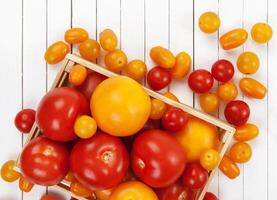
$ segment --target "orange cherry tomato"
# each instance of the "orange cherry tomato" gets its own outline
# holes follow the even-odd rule
[[[206,150],[201,154],[200,159],[200,163],[202,167],[209,171],[210,170],[212,170],[216,168],[219,163],[220,158],[219,154],[216,150],[212,149],[207,149],[209,150]]]
[[[257,126],[253,124],[247,123],[249,124],[246,124],[242,126],[236,128],[236,133],[235,131],[234,138],[238,141],[243,142],[251,140],[255,138],[259,135],[259,130]]]
[[[217,95],[218,94],[210,93],[205,93],[200,96],[200,105],[203,111],[207,113],[211,113],[217,110],[219,106],[219,99]]]
[[[173,54],[169,50],[165,48],[160,46],[155,46],[157,47],[153,47],[150,51],[150,56],[153,61],[161,67],[168,69],[173,68],[175,64],[175,58]]]
[[[69,171],[68,172],[64,179],[65,181],[72,182],[76,179],[75,178],[72,173],[73,172]]]
[[[151,101],[151,112],[149,118],[154,120],[161,119],[167,108],[167,106],[163,101],[156,99],[153,98]]]
[[[252,150],[249,144],[248,144],[244,142],[238,142],[234,144],[233,145],[230,150],[230,158],[235,162],[240,163],[244,163],[249,161],[252,155]]]
[[[172,93],[168,91],[169,92],[166,92],[162,95],[174,101],[179,102],[180,102],[178,98]]]
[[[218,88],[217,93],[219,98],[225,101],[230,101],[234,100],[237,96],[238,95],[238,91],[236,85],[232,82],[226,82],[228,83],[223,83],[218,86]]]
[[[258,69],[260,65],[260,62],[258,57],[255,53],[251,52],[242,52],[244,53],[240,54],[237,60],[237,66],[240,72],[244,74],[255,74]]]
[[[112,51],[107,53],[104,60],[105,62],[105,64],[109,70],[110,70],[117,73],[119,72],[126,66],[127,62],[127,57],[125,53],[121,50],[117,50],[119,49]]]
[[[148,186],[141,182],[135,181],[129,181],[131,182],[126,182],[121,184],[114,189],[111,196],[110,196],[109,200],[158,200],[158,198],[154,191]]]
[[[143,79],[147,72],[147,68],[144,62],[140,60],[136,59],[137,60],[133,60],[127,64],[126,68],[126,72],[129,77],[134,79],[138,81],[142,79]]]
[[[58,198],[53,195],[49,194],[47,194],[43,195],[40,199],[41,200],[60,200]]]
[[[77,64],[73,66],[69,74],[69,83],[74,84],[72,85],[78,86],[82,84],[86,79],[87,75],[87,70],[84,66]]]
[[[103,30],[100,34],[100,43],[102,48],[107,51],[112,51],[116,49],[117,45],[117,38],[115,33],[110,29],[107,29]]]
[[[248,36],[247,30],[240,28],[229,31],[220,37],[220,41],[221,47],[225,50],[229,50],[240,46],[247,40]]]
[[[239,83],[239,86],[241,90],[244,94],[253,98],[259,99],[263,99],[265,96],[267,92],[267,91],[266,87],[256,80],[252,78],[242,78]]]
[[[32,189],[34,185],[25,178],[22,176],[21,176],[19,180],[19,187],[22,192],[30,192]]]
[[[78,196],[85,197],[89,197],[93,195],[93,192],[89,190],[82,185],[78,182],[77,181],[73,181],[70,185],[70,191],[74,194]]]
[[[232,160],[226,155],[222,158],[222,159],[220,163],[219,168],[228,178],[233,179],[234,179],[240,175],[240,170],[236,163]]]
[[[56,64],[63,60],[65,57],[67,53],[69,53],[70,48],[69,47],[67,44],[61,41],[59,41],[55,43],[48,47],[44,55],[44,57],[47,63],[50,64]]]
[[[199,26],[201,30],[205,33],[212,33],[217,32],[220,26],[220,20],[217,14],[213,12],[206,12],[202,14],[199,19]]]
[[[91,137],[96,133],[97,127],[96,121],[91,117],[86,115],[84,115],[79,117],[78,117],[76,121],[75,122],[74,127],[74,131],[77,136],[83,139],[86,139]]]
[[[13,182],[17,180],[21,177],[21,174],[18,172],[14,170],[15,165],[15,161],[11,160],[6,162],[2,165],[1,170],[1,175],[2,179],[6,181],[7,182]]]
[[[100,54],[100,46],[98,42],[96,40],[92,39],[87,39],[80,44],[79,48],[79,52],[82,57],[88,60],[93,62],[97,59]]]
[[[88,32],[82,28],[70,28],[72,29],[68,29],[65,33],[64,38],[67,43],[71,44],[75,44],[80,43],[88,39]]]
[[[252,27],[251,31],[251,35],[253,40],[258,43],[267,43],[272,37],[273,33],[272,29],[268,24],[264,23],[257,23]]]
[[[189,55],[185,52],[180,52],[175,58],[176,61],[174,66],[170,70],[170,72],[173,78],[177,79],[181,79],[185,77],[188,73],[190,71],[191,65],[191,59],[190,55]]]
[[[112,192],[114,188],[110,189],[108,189],[99,191],[95,191],[95,194],[97,198],[97,200],[109,200],[109,196],[110,197]]]

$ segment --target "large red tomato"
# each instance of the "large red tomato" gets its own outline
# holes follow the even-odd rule
[[[73,174],[76,179],[82,184],[89,189],[93,191],[106,189],[111,188],[115,186],[121,182],[128,170],[129,164],[129,157],[126,148],[119,138],[112,136],[102,132],[98,132],[92,137],[88,139],[84,140],[80,140],[74,147],[71,153],[70,160],[70,167]]]
[[[47,186],[55,185],[62,181],[66,175],[68,171],[69,167],[69,154],[66,147],[62,144],[51,140],[43,136],[42,137],[38,137],[32,140],[23,150],[21,155],[20,164],[23,175],[32,183]]]
[[[157,188],[166,187],[175,182],[181,175],[185,167],[186,161],[185,155],[183,150],[181,146],[173,136],[164,131],[160,130],[150,130],[142,133],[136,138],[133,145],[132,154],[132,166],[133,170],[137,177],[147,184],[153,187]]]
[[[89,105],[87,99],[81,93],[74,89],[66,87],[57,88],[52,90],[45,95],[41,101],[37,110],[36,120],[40,129],[44,135],[48,137],[53,140],[60,141],[68,141],[76,138],[74,131],[74,123],[76,118],[81,115],[88,114],[89,112]]]

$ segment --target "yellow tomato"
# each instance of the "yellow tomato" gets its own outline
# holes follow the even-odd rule
[[[237,29],[235,29],[230,31],[226,33],[220,37],[220,41],[221,47],[225,50],[229,50],[240,46],[247,40],[248,36],[248,34],[246,30],[241,28]]]
[[[32,189],[34,185],[25,178],[22,176],[21,176],[19,180],[19,187],[22,192],[30,192]]]
[[[266,87],[256,80],[252,78],[242,78],[239,83],[239,86],[241,90],[244,94],[253,98],[259,99],[263,99],[265,96],[267,92],[267,91]]]
[[[173,68],[175,64],[175,58],[173,54],[169,50],[165,48],[160,46],[155,46],[157,47],[153,47],[150,51],[150,56],[153,61],[161,67],[168,69]]]
[[[226,83],[220,84],[218,87],[217,93],[220,99],[224,100],[225,101],[230,101],[234,100],[237,96],[238,95],[238,91],[236,85],[232,82],[228,82]]]
[[[132,135],[139,131],[142,128],[149,117],[151,110],[151,101],[149,96],[144,90],[141,85],[132,79],[127,77],[121,76],[109,78],[100,83],[96,88],[92,96],[91,101],[91,111],[93,116],[96,121],[99,128],[104,131],[112,135],[119,136],[125,136]]]
[[[17,180],[21,177],[21,174],[18,172],[14,170],[15,165],[15,161],[11,160],[6,162],[5,162],[1,168],[1,176],[4,181],[9,182],[13,182]]]
[[[203,111],[207,113],[211,113],[217,110],[219,105],[219,99],[217,95],[218,94],[210,93],[205,93],[200,96],[200,105]]]
[[[44,55],[44,57],[47,63],[50,64],[56,64],[63,60],[68,52],[69,52],[69,46],[65,43],[61,41],[59,41],[55,43],[48,47]]]
[[[97,129],[97,125],[95,121],[92,117],[85,115],[84,115],[77,118],[74,124],[74,131],[77,136],[83,139],[86,139],[91,137],[95,134]]]
[[[257,55],[255,53],[251,52],[244,52],[238,57],[237,62],[237,66],[240,72],[244,74],[252,74],[256,73],[260,65],[259,59]]]
[[[104,60],[105,62],[105,64],[109,70],[110,70],[117,73],[119,72],[126,66],[127,62],[127,57],[125,53],[121,50],[117,50],[119,49],[112,51],[107,53]]]
[[[117,38],[115,33],[110,29],[106,29],[102,31],[99,36],[100,40],[101,47],[105,50],[108,51],[112,51],[116,49],[117,45]]]
[[[167,106],[163,101],[156,99],[152,99],[151,102],[151,113],[149,117],[149,118],[154,120],[161,119],[163,115],[167,108]]]
[[[137,60],[133,60],[127,64],[126,68],[126,72],[129,77],[139,81],[139,80],[143,79],[146,74],[147,70],[147,68],[144,62],[140,60],[136,59]]]
[[[175,58],[176,61],[174,66],[170,70],[170,72],[173,78],[177,79],[181,79],[185,77],[188,73],[191,67],[191,59],[190,55],[189,55],[185,52],[180,52]]]
[[[69,74],[69,79],[68,77],[69,83],[70,83],[76,86],[78,86],[82,84],[85,80],[87,76],[87,70],[84,66],[77,64],[73,66]]]
[[[95,191],[95,194],[97,198],[97,200],[109,200],[109,196],[110,197],[112,192],[114,188],[110,189],[108,189],[99,191]]]
[[[175,134],[175,136],[182,146],[187,156],[187,161],[190,163],[199,161],[200,157],[204,150],[209,149],[216,149],[218,145],[219,140],[218,139],[218,135],[217,128],[213,125],[194,117],[189,117],[187,124],[184,128],[184,129],[179,132]]]
[[[220,20],[217,14],[213,12],[206,12],[202,14],[199,19],[199,26],[201,30],[205,33],[212,33],[217,32],[220,26]]]
[[[252,150],[249,144],[248,144],[244,142],[238,142],[234,144],[233,145],[230,150],[230,158],[235,162],[240,163],[244,163],[249,161],[252,155]]]
[[[86,40],[87,38],[88,40],[88,32],[85,30],[81,28],[72,28],[68,30],[65,33],[64,38],[67,43],[72,44],[80,43]]]
[[[91,197],[93,194],[93,192],[83,186],[83,185],[76,181],[73,181],[70,185],[70,191],[74,194],[78,196],[85,197]]]
[[[158,198],[154,191],[148,186],[141,182],[135,181],[129,181],[131,182],[126,182],[121,184],[114,189],[111,196],[110,196],[109,200],[158,200]]]
[[[247,123],[249,124],[246,124],[242,126],[236,128],[236,131],[234,135],[234,138],[238,141],[242,142],[251,140],[255,138],[259,135],[259,130],[257,126],[253,124]]]
[[[268,24],[264,23],[257,23],[252,27],[251,31],[251,35],[253,40],[258,43],[267,43],[272,37],[272,33],[273,35],[272,29]]]
[[[96,40],[92,39],[87,39],[80,44],[79,48],[79,52],[82,57],[88,60],[93,62],[97,59],[100,54],[100,46],[98,42]]]
[[[216,150],[212,149],[207,149],[209,150],[205,150],[201,155],[200,159],[200,163],[202,166],[204,168],[209,171],[210,170],[212,170],[216,168],[219,162],[220,158],[219,154]]]

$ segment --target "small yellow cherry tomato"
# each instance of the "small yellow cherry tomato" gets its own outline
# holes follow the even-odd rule
[[[256,125],[248,123],[249,124],[246,124],[242,126],[236,128],[236,131],[234,135],[235,140],[242,142],[248,141],[253,139],[257,137],[259,134],[259,129]]]
[[[267,91],[266,87],[256,80],[252,78],[242,78],[239,83],[239,86],[241,90],[244,94],[253,98],[259,99],[263,99],[265,96],[267,92]]]
[[[230,158],[235,162],[240,163],[244,163],[249,161],[252,155],[252,150],[249,144],[248,144],[244,142],[237,142],[231,147],[230,152]]]
[[[190,55],[189,55],[185,52],[180,52],[175,58],[176,61],[174,67],[170,69],[170,72],[173,78],[177,79],[181,79],[185,77],[188,73],[191,67],[191,59]]]
[[[109,200],[109,196],[110,197],[112,192],[114,188],[110,188],[112,189],[107,189],[99,191],[95,191],[95,194],[97,198],[97,200]]]
[[[74,126],[74,130],[77,136],[83,139],[86,139],[91,137],[96,133],[97,127],[96,121],[91,117],[86,115],[84,115],[79,117],[78,117],[76,121],[75,122]]]
[[[110,70],[117,73],[119,72],[126,66],[127,62],[127,57],[125,53],[121,50],[117,50],[119,49],[112,51],[107,53],[104,60],[105,62],[105,64],[109,70]]]
[[[206,150],[201,154],[200,159],[200,163],[202,167],[209,171],[210,170],[212,170],[216,168],[219,162],[220,158],[219,154],[216,150],[212,149],[207,149],[209,150]]]
[[[212,33],[217,32],[220,26],[220,20],[217,14],[213,12],[206,12],[202,14],[199,19],[199,26],[201,30],[205,33]]]
[[[228,178],[233,179],[234,179],[240,175],[240,170],[236,163],[226,155],[222,158],[222,159],[220,163],[219,168]]]
[[[82,57],[88,60],[93,62],[97,59],[100,54],[100,46],[98,42],[96,40],[92,39],[87,39],[80,44],[79,48],[79,52]]]
[[[251,35],[253,40],[258,43],[266,43],[272,38],[273,32],[271,26],[265,23],[257,23],[252,27],[251,31]]]
[[[175,58],[173,54],[169,50],[165,48],[160,46],[155,46],[157,47],[153,47],[150,51],[150,56],[153,61],[161,67],[166,68],[164,69],[169,69],[174,67],[175,63]]]
[[[68,172],[64,179],[65,181],[72,182],[76,179],[75,178],[72,173],[73,172],[69,171]]]
[[[147,68],[144,62],[140,60],[136,59],[134,60],[133,60],[127,64],[126,68],[126,72],[129,77],[134,79],[135,80],[139,81],[139,80],[143,79],[147,72]]]
[[[9,182],[13,182],[17,180],[21,177],[21,174],[18,172],[14,170],[15,165],[15,161],[11,160],[6,162],[2,165],[1,170],[1,176],[4,181]]]
[[[219,98],[225,101],[230,101],[234,100],[237,96],[238,95],[238,91],[236,85],[232,82],[226,82],[228,83],[223,83],[218,86],[218,88],[217,93]]]
[[[81,197],[91,197],[93,194],[93,192],[83,186],[83,185],[76,181],[75,181],[71,183],[70,186],[70,191],[74,194]]]
[[[167,106],[163,101],[156,99],[153,98],[151,101],[151,112],[149,118],[154,120],[161,119],[163,115],[167,108]]]
[[[107,51],[114,51],[116,49],[117,45],[117,38],[115,33],[110,29],[106,29],[102,31],[99,36],[100,36],[100,43],[102,48]]]
[[[22,176],[21,176],[19,180],[19,187],[22,192],[30,192],[32,189],[34,185],[25,178]]]
[[[260,62],[258,57],[255,53],[251,52],[244,52],[238,57],[237,62],[237,66],[240,72],[244,74],[255,74],[258,69],[260,65]]]
[[[73,66],[69,74],[69,83],[74,84],[72,85],[78,86],[82,84],[86,79],[87,75],[87,69],[83,66],[79,64],[77,64]]]
[[[44,57],[47,63],[50,64],[56,64],[62,61],[65,57],[67,53],[69,53],[70,48],[69,47],[67,44],[61,41],[59,41],[55,43],[48,47],[44,55]]]
[[[217,95],[218,94],[210,93],[205,93],[200,96],[200,105],[203,111],[207,113],[211,113],[217,110],[217,109],[219,105],[219,99]]]
[[[248,36],[247,30],[240,28],[229,31],[220,37],[220,41],[221,47],[225,50],[229,50],[240,46],[247,40]]]
[[[65,33],[64,38],[67,43],[71,44],[75,44],[80,43],[86,40],[87,38],[88,40],[88,32],[82,28],[72,28],[68,30]]]
[[[179,102],[180,102],[178,98],[172,93],[168,91],[166,92],[162,95],[174,101]]]

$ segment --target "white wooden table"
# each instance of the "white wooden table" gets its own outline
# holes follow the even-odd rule
[[[273,40],[267,45],[257,45],[249,38],[247,43],[242,47],[227,53],[218,47],[218,36],[231,28],[245,27],[248,31],[255,22],[268,22],[277,33],[277,0],[120,0],[8,0],[1,3],[0,10],[0,45],[0,61],[1,65],[0,78],[0,89],[1,93],[0,102],[0,164],[9,159],[15,159],[26,137],[21,135],[15,128],[13,122],[15,114],[23,107],[36,108],[40,99],[49,87],[58,70],[58,66],[47,66],[43,58],[46,47],[55,41],[62,40],[64,31],[71,27],[83,27],[88,30],[92,38],[97,38],[98,33],[105,28],[111,28],[118,34],[120,46],[127,54],[130,60],[135,58],[144,59],[150,69],[153,65],[148,55],[150,47],[160,45],[170,48],[173,52],[186,51],[193,57],[193,69],[202,68],[210,69],[211,65],[219,58],[227,58],[235,64],[237,56],[244,50],[250,50],[256,52],[260,58],[261,66],[259,70],[254,76],[268,87],[268,97],[262,100],[256,101],[239,94],[238,98],[243,99],[250,105],[252,110],[250,122],[257,124],[261,132],[259,138],[252,142],[253,156],[250,162],[244,165],[240,165],[241,175],[235,180],[229,180],[219,172],[214,179],[210,190],[219,196],[219,200],[277,200],[277,155],[277,55],[277,34],[274,35]],[[21,194],[16,183],[8,184],[0,180],[0,200],[37,200],[47,190],[43,187],[36,186],[29,194]],[[221,19],[221,26],[218,34],[208,36],[199,31],[198,24],[198,17],[205,11],[213,11],[218,13]],[[182,102],[198,107],[198,97],[193,95],[183,80],[172,84],[169,89],[178,96]],[[222,109],[216,114],[223,118]],[[243,75],[237,73],[235,82]],[[54,190],[49,188],[50,193]],[[101,58],[100,64],[104,62]]]

